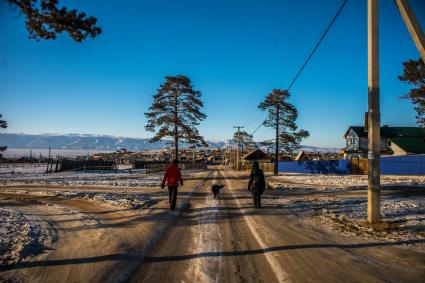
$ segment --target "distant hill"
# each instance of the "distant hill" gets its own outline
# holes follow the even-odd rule
[[[109,136],[105,135],[68,134],[58,135],[50,134],[32,135],[28,134],[0,133],[0,145],[6,145],[10,148],[21,149],[48,149],[50,145],[51,149],[72,150],[87,150],[110,151],[114,151],[120,148],[125,148],[131,151],[150,150],[156,150],[166,148],[166,141],[162,141],[150,143],[148,139]],[[309,152],[338,152],[339,148],[323,148],[303,145],[300,149]],[[222,141],[207,141],[210,147],[215,148],[221,148],[227,144]],[[182,144],[181,147],[187,147],[187,144]]]
[[[162,141],[150,143],[148,139],[136,138],[119,137],[103,135],[91,135],[73,134],[55,135],[47,134],[37,135],[0,133],[0,145],[6,145],[10,148],[25,149],[48,149],[50,145],[51,149],[73,150],[89,150],[112,151],[121,148],[125,148],[131,151],[150,150],[154,150],[161,149],[166,147],[166,141]],[[217,148],[223,147],[226,143],[219,141],[207,141],[210,147]],[[181,147],[187,147],[187,144],[182,144]]]
[[[317,152],[326,153],[339,153],[340,149],[341,148],[324,148],[312,146],[301,145],[300,149],[298,150],[303,150],[306,152],[312,152],[319,153]]]

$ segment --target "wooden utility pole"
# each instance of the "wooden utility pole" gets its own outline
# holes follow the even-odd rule
[[[408,0],[395,0],[396,3],[402,17],[411,36],[417,48],[424,63],[425,63],[425,36],[415,15],[410,5]]]
[[[236,170],[239,171],[240,167],[239,169],[240,159],[239,151],[240,143],[240,129],[245,127],[243,126],[234,126],[234,128],[237,128],[237,161]]]
[[[368,113],[367,117],[368,135],[368,214],[367,221],[372,224],[379,222],[381,217],[380,212],[380,121],[379,78],[379,51],[378,6],[378,0],[368,0]]]

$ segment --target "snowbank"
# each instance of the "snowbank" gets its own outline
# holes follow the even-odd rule
[[[49,234],[43,225],[43,224],[38,221],[33,221],[18,211],[8,208],[0,207],[0,221],[1,225],[0,230],[0,265],[9,265],[26,259],[42,251],[45,243],[49,237]]]
[[[17,190],[4,190],[4,192],[9,193],[27,194],[48,196],[53,197],[63,197],[71,199],[84,199],[101,203],[105,203],[114,206],[122,208],[137,210],[141,210],[150,206],[157,202],[147,195],[144,195],[137,193],[105,192],[89,192],[58,190],[29,190],[19,189]]]
[[[316,224],[326,229],[334,230],[351,235],[356,235],[362,238],[370,238],[389,241],[395,241],[412,242],[425,239],[425,196],[412,196],[408,198],[401,197],[393,198],[383,198],[381,201],[381,207],[382,223],[371,225],[367,224],[367,198],[352,198],[344,199],[333,197],[319,198],[313,206],[316,217],[314,220]]]
[[[148,196],[139,194],[112,193],[108,193],[94,192],[83,193],[67,192],[66,195],[76,198],[80,198],[95,201],[102,203],[106,203],[110,205],[124,208],[136,210],[140,210],[148,207],[156,203],[156,202]]]

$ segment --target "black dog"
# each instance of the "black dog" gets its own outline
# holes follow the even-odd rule
[[[214,198],[217,198],[218,193],[219,195],[220,189],[224,187],[224,185],[219,185],[215,184],[211,186],[211,190],[214,196]]]

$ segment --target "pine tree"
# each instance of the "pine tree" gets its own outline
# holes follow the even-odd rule
[[[26,29],[28,30],[30,38],[38,40],[41,39],[56,39],[58,33],[67,32],[75,42],[81,42],[88,37],[94,38],[101,33],[101,28],[96,25],[97,21],[96,17],[88,16],[83,12],[79,12],[74,9],[69,11],[66,7],[58,7],[58,0],[8,0],[9,4],[16,10],[18,10],[23,14],[26,19]]]
[[[7,121],[2,119],[2,114],[0,114],[0,128],[7,128]]]
[[[275,129],[275,163],[274,174],[278,173],[277,169],[279,152],[291,153],[298,148],[302,140],[303,139],[309,137],[309,132],[305,130],[298,130],[296,123],[298,116],[298,112],[294,105],[287,102],[291,96],[287,90],[274,89],[273,91],[266,96],[264,101],[257,107],[261,110],[268,112],[268,118],[265,120],[264,125]],[[282,143],[282,147],[278,146]]]
[[[0,114],[0,128],[7,128],[7,121],[2,119],[2,114]],[[5,151],[7,148],[7,146],[1,146],[0,144],[0,152]]]
[[[207,116],[200,111],[203,106],[201,99],[201,92],[193,88],[191,81],[187,76],[180,75],[176,76],[166,76],[165,81],[160,87],[157,92],[153,97],[153,105],[149,108],[150,112],[144,113],[148,120],[145,130],[156,133],[150,142],[158,141],[165,137],[170,137],[174,140],[175,155],[175,159],[178,160],[178,148],[179,142],[186,142],[193,145],[200,146],[207,146],[205,141],[196,128],[203,119]]]
[[[417,124],[421,127],[425,127],[425,67],[424,63],[422,59],[416,60],[410,60],[403,63],[404,68],[404,72],[400,77],[399,75],[399,80],[406,82],[414,87],[409,91],[410,92],[401,98],[409,99],[414,104],[414,108],[417,114],[416,116]]]
[[[252,149],[256,147],[256,145],[254,141],[253,140],[253,135],[250,134],[245,131],[240,131],[239,134],[239,143],[242,148],[242,154],[244,154],[244,149]],[[236,144],[237,142],[238,136],[238,132],[235,132],[233,138],[233,140]]]

